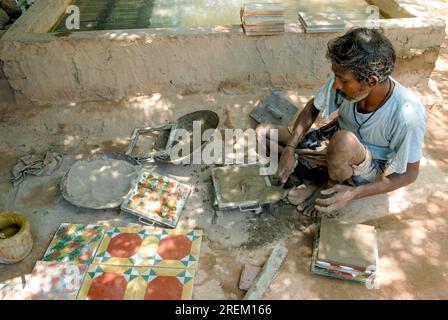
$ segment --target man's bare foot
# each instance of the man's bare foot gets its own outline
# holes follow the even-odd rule
[[[311,197],[318,187],[316,185],[308,184],[302,184],[298,186],[291,189],[288,193],[288,202],[296,206],[303,206],[303,205],[310,196]]]
[[[316,205],[315,200],[318,198],[328,198],[333,195],[324,195],[320,192],[330,187],[326,184],[315,189],[315,191],[306,199],[302,205],[298,205],[297,209],[301,212],[304,216],[316,219],[324,215],[329,218],[338,218],[342,216],[343,210],[337,210],[327,213],[323,213],[316,209],[315,206]]]
[[[310,218],[318,218],[322,215],[321,214],[316,208],[315,210],[315,201],[320,195],[320,191],[324,189],[323,187],[320,187],[315,189],[313,193],[299,206],[297,208],[302,214],[303,215]]]

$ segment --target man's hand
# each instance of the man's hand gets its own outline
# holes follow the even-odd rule
[[[278,175],[280,179],[283,184],[286,183],[287,180],[290,175],[294,170],[295,164],[295,149],[289,146],[288,146],[283,149],[283,150],[281,154],[279,164]]]
[[[316,202],[315,209],[321,212],[326,213],[330,213],[333,211],[340,209],[344,207],[351,201],[355,199],[355,187],[337,184],[332,187],[321,191],[321,195],[332,195],[331,197],[325,198],[318,198],[314,201]]]

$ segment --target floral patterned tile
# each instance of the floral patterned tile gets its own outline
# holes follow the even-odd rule
[[[121,207],[122,210],[136,215],[143,219],[152,221],[171,228],[175,228],[180,217],[183,208],[191,192],[191,187],[168,177],[146,170],[142,170],[135,186],[128,195]]]
[[[56,232],[42,260],[44,261],[71,262],[77,264],[90,264],[92,261],[99,244],[103,236],[104,231],[102,227],[98,225],[74,224],[63,223]]]
[[[25,289],[24,299],[39,300],[75,300],[88,267],[87,265],[78,265],[70,263],[60,262],[50,262],[38,261],[33,269],[30,277],[27,281]]]

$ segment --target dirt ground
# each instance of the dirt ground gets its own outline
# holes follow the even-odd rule
[[[448,153],[445,140],[448,123],[448,99],[442,105],[427,111],[427,129],[420,175],[414,184],[386,195],[373,197],[353,203],[346,210],[345,220],[365,223],[375,226],[378,232],[380,264],[380,289],[369,290],[364,285],[327,278],[311,274],[310,267],[314,225],[307,225],[292,205],[273,211],[266,211],[259,215],[234,211],[226,212],[218,216],[212,208],[212,187],[209,167],[205,165],[173,166],[160,163],[158,170],[194,186],[193,192],[183,212],[178,229],[197,228],[204,231],[199,268],[194,284],[193,299],[241,299],[245,293],[237,287],[243,264],[248,263],[261,266],[266,260],[276,243],[281,243],[289,249],[288,254],[266,295],[265,299],[448,299],[448,293],[448,218],[446,211],[448,204]],[[59,224],[63,222],[78,223],[96,223],[121,226],[139,224],[136,218],[118,210],[88,210],[75,207],[64,200],[59,191],[60,178],[75,160],[95,153],[108,152],[125,152],[132,128],[163,124],[189,112],[204,109],[216,111],[220,118],[219,128],[254,128],[256,123],[247,115],[268,90],[232,86],[230,83],[216,92],[198,93],[170,91],[112,101],[97,101],[39,106],[0,105],[0,211],[14,210],[24,213],[30,220],[34,241],[33,250],[26,259],[15,265],[0,265],[0,283],[28,274],[37,260],[41,258]],[[20,156],[42,152],[53,150],[65,155],[61,166],[53,175],[45,177],[29,177],[14,190],[9,181],[10,171]],[[443,48],[432,77],[444,97],[448,97],[448,48]],[[298,105],[303,105],[313,93],[308,90],[286,91],[281,92]]]

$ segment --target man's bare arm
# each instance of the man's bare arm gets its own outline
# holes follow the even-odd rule
[[[295,152],[295,148],[300,141],[303,137],[308,131],[311,127],[315,121],[320,111],[314,107],[314,97],[306,105],[299,115],[294,125],[293,133],[288,141],[281,154],[280,158],[278,171],[278,175],[283,183],[285,183],[290,175],[293,171],[295,162],[294,156]]]
[[[318,116],[320,111],[314,106],[314,98],[307,103],[302,111],[299,115],[295,122],[292,134],[287,144],[295,147],[309,130],[314,123]]]
[[[384,177],[379,181],[355,187],[346,185],[338,184],[328,189],[321,192],[324,195],[331,195],[331,197],[324,199],[320,198],[316,200],[316,209],[322,212],[330,212],[342,208],[347,205],[350,201],[380,194],[384,194],[395,190],[410,184],[417,179],[419,172],[419,162],[408,163],[406,172],[402,174],[394,173],[386,177]]]
[[[387,193],[395,190],[410,184],[416,180],[418,176],[419,172],[419,161],[414,163],[408,163],[406,173],[400,174],[394,173],[386,177],[383,177],[380,181],[356,187],[355,190],[355,198],[353,199],[358,199],[374,195]]]

